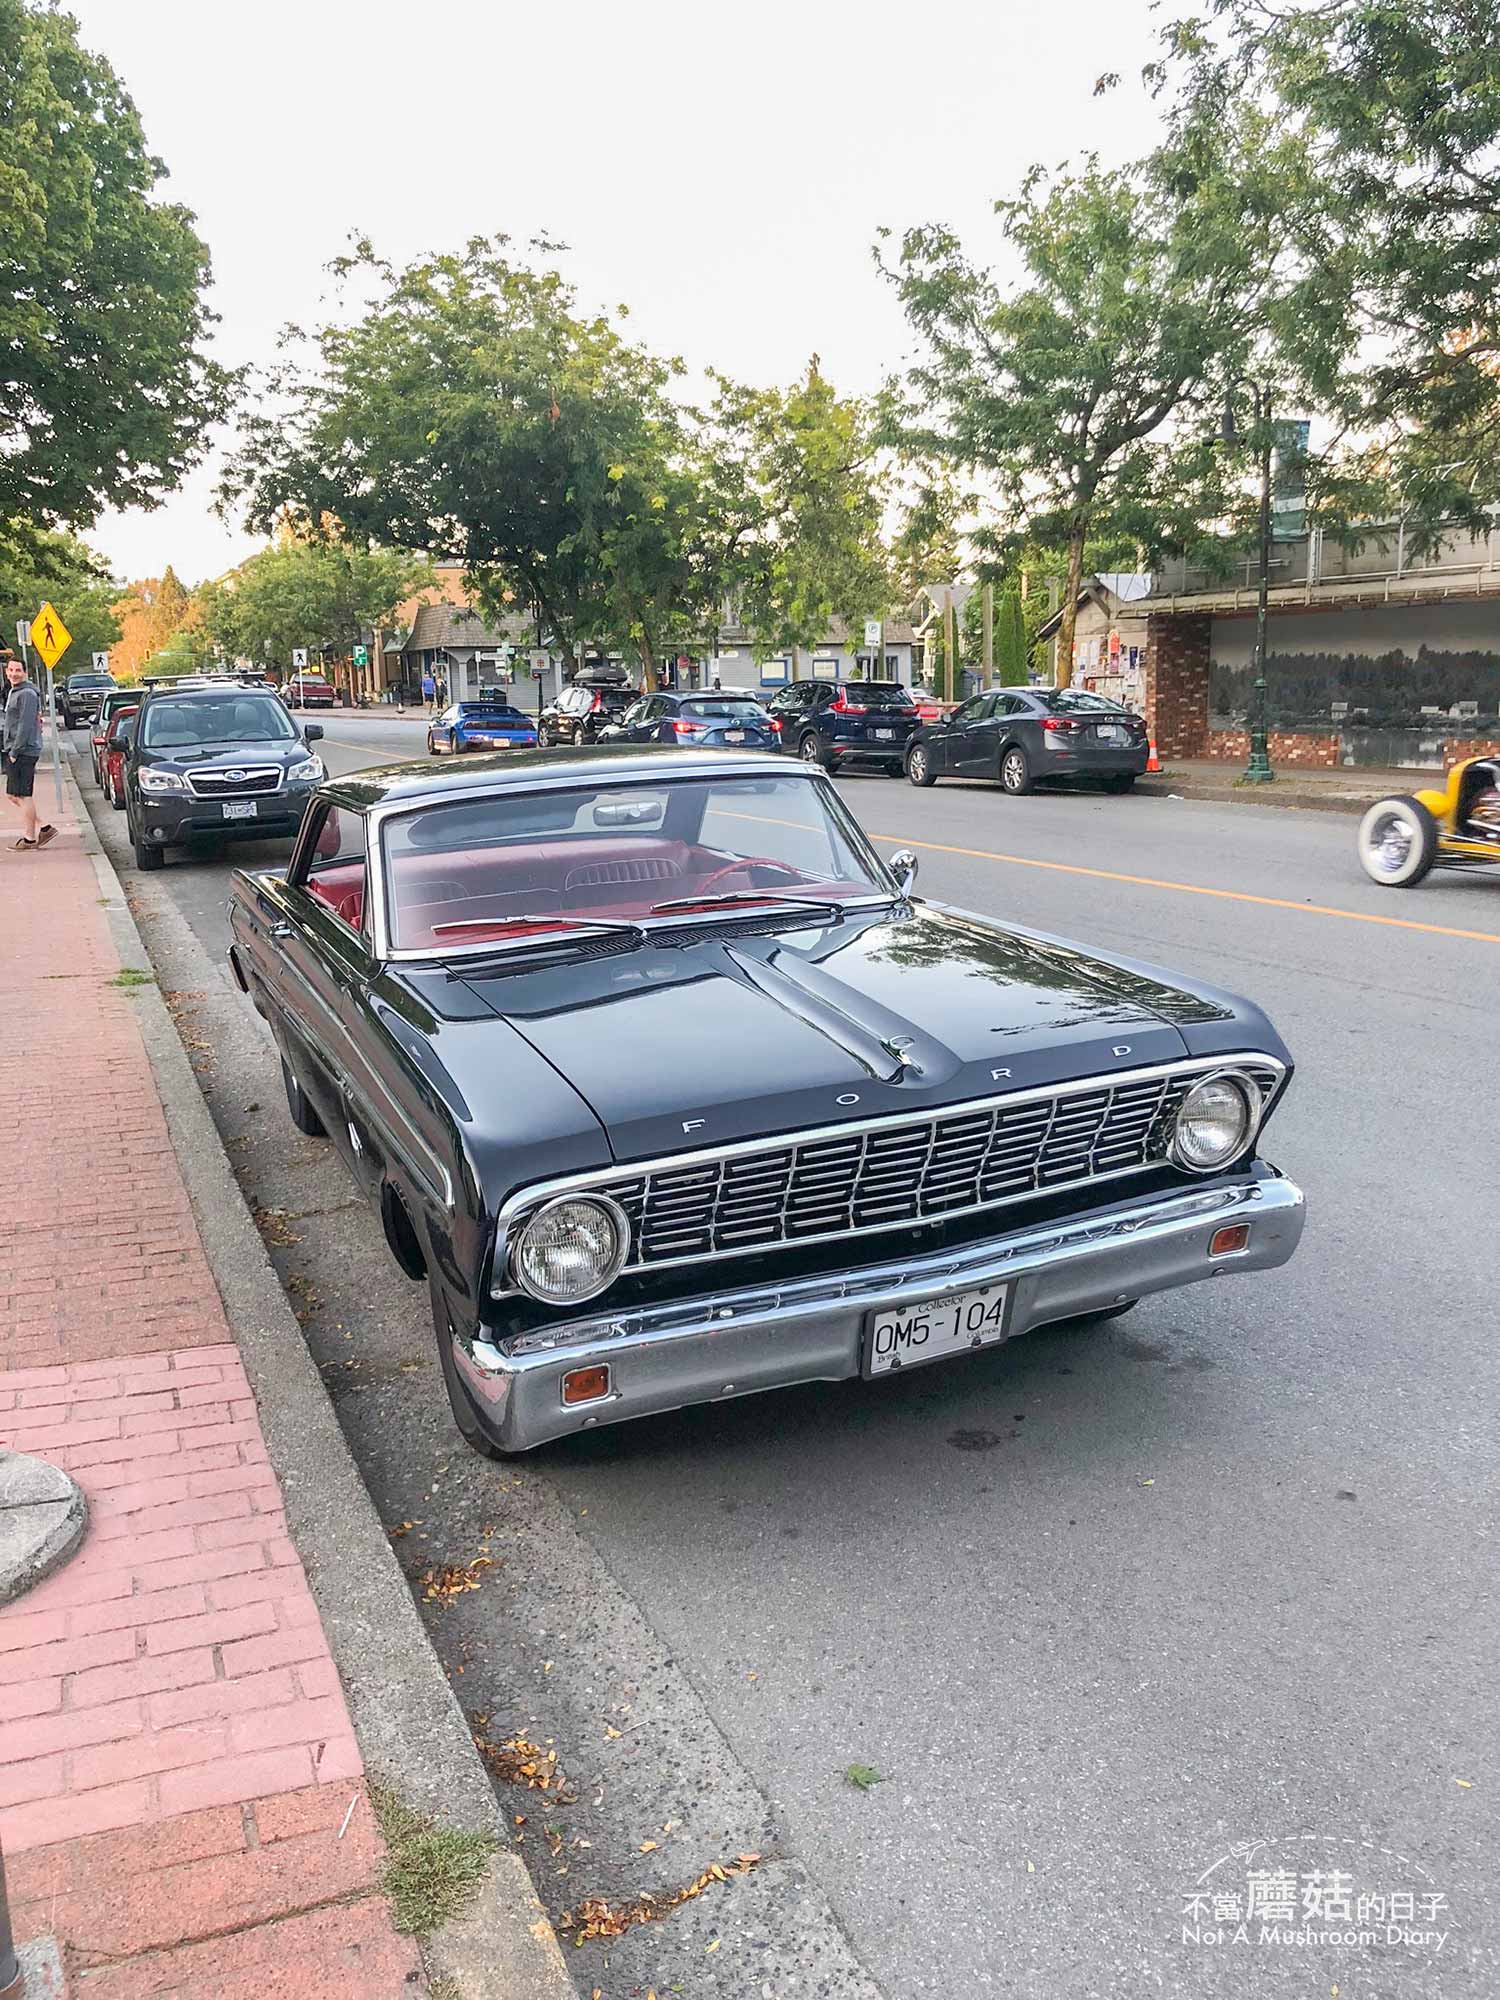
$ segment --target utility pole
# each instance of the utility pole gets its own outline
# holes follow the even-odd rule
[[[945,698],[950,701],[958,701],[957,621],[952,591],[950,586],[945,607]]]
[[[993,621],[993,583],[987,582],[983,585],[982,618],[983,670],[983,685],[987,689],[993,685],[994,670]]]
[[[1253,399],[1254,420],[1258,435],[1260,474],[1258,541],[1258,586],[1254,665],[1255,672],[1249,721],[1249,759],[1239,782],[1248,785],[1274,782],[1276,776],[1269,759],[1266,676],[1269,576],[1271,557],[1272,400],[1270,387],[1241,379],[1229,386],[1249,388]],[[1229,445],[1237,441],[1233,404],[1226,400],[1222,436]]]

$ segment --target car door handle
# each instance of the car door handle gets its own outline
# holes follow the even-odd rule
[[[269,925],[268,934],[271,938],[284,939],[292,936],[292,926],[284,921],[280,921]]]

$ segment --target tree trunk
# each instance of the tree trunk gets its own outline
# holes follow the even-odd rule
[[[649,694],[657,691],[659,684],[658,669],[653,647],[646,629],[642,626],[637,637],[637,650],[641,662],[644,692]]]
[[[1080,511],[1073,515],[1068,545],[1068,563],[1057,643],[1056,687],[1064,689],[1072,683],[1077,606],[1081,588],[1084,547],[1087,524],[1087,517]]]

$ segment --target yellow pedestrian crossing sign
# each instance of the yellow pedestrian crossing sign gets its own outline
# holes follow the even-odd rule
[[[31,622],[31,644],[48,668],[52,669],[70,644],[72,636],[64,624],[60,616],[50,603],[44,603]]]

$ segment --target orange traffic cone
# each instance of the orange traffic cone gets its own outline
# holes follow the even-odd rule
[[[1148,739],[1148,762],[1146,768],[1147,773],[1159,773],[1161,768],[1154,739]]]

